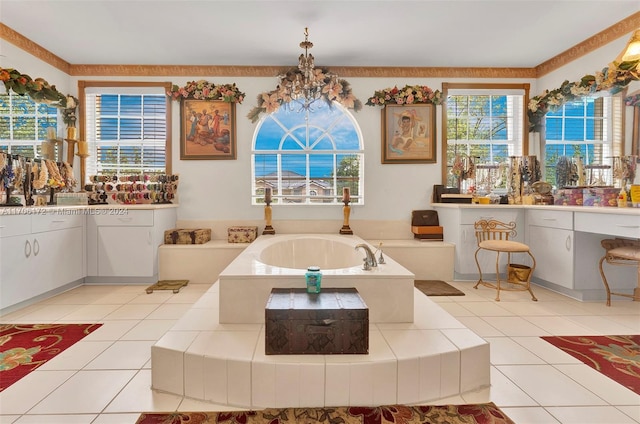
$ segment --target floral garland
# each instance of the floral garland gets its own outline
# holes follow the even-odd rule
[[[65,108],[67,105],[67,97],[59,92],[54,85],[50,85],[47,81],[42,78],[32,79],[28,74],[23,74],[12,68],[0,68],[0,82],[4,83],[5,89],[7,93],[11,90],[16,94],[21,95],[28,95],[35,103],[46,103],[56,107]]]
[[[373,96],[367,100],[366,105],[373,106],[383,106],[387,104],[407,105],[408,104],[433,104],[437,105],[442,103],[443,99],[442,94],[439,90],[434,91],[427,86],[417,85],[406,85],[401,90],[396,86],[375,91]]]
[[[292,101],[292,94],[289,88],[289,82],[302,78],[302,72],[296,68],[292,68],[280,75],[280,83],[274,90],[262,93],[257,96],[257,105],[246,116],[254,123],[258,120],[261,113],[271,113],[275,112],[283,105]],[[330,105],[334,101],[349,109],[356,111],[362,110],[362,102],[356,98],[352,91],[350,84],[345,79],[338,79],[334,84],[327,68],[315,68],[313,75],[313,80],[325,84],[322,89],[321,95],[321,99]]]
[[[76,119],[76,112],[79,102],[77,98],[70,95],[66,97],[66,104],[62,111],[63,121],[68,127],[75,127]]]
[[[544,117],[549,111],[556,111],[564,104],[601,91],[608,91],[614,94],[619,92],[632,81],[640,80],[640,60],[618,63],[614,61],[595,75],[586,75],[579,81],[574,82],[564,81],[559,88],[551,91],[547,90],[541,95],[532,98],[528,103],[529,132],[540,132]]]
[[[638,93],[629,96],[625,98],[625,105],[628,106],[636,107],[640,107],[640,93]]]
[[[171,90],[166,94],[174,100],[189,99],[199,100],[222,101],[230,103],[241,103],[246,95],[239,90],[235,83],[231,84],[216,85],[205,80],[189,81],[183,88],[173,84]]]

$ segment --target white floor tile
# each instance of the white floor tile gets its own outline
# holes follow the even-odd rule
[[[521,364],[543,364],[544,361],[527,349],[516,342],[512,339],[507,337],[485,337],[485,340],[490,343],[490,355],[492,365]]]
[[[101,327],[85,337],[82,341],[115,341],[120,339],[125,334],[138,324],[141,320],[118,320],[114,321],[104,321]]]
[[[525,319],[550,334],[555,335],[584,335],[589,334],[589,329],[579,325],[564,317],[554,316],[526,316]]]
[[[88,364],[85,368],[89,370],[136,370],[142,368],[146,362],[150,360],[151,352],[151,347],[155,341],[144,340],[146,341],[128,341],[124,340],[115,342]]]
[[[151,370],[143,370],[138,372],[135,376],[113,400],[105,409],[106,413],[140,412],[169,411],[175,411],[182,400],[183,397],[164,393],[161,393],[150,390],[151,384]]]
[[[549,365],[504,365],[496,368],[542,406],[582,406],[605,405],[606,402],[555,368]]]
[[[614,407],[610,406],[586,406],[584,407],[547,407],[547,411],[551,414],[563,424],[636,424],[638,423]]]
[[[174,319],[149,319],[141,321],[129,331],[121,337],[121,340],[152,340],[157,341],[178,321]]]
[[[103,413],[98,416],[91,424],[132,424],[136,422],[140,414],[138,413],[131,414],[121,413]]]
[[[72,377],[29,411],[32,414],[91,413],[100,413],[131,379],[135,375],[135,371],[129,370],[99,370],[97,371],[80,371]]]
[[[136,304],[130,303],[120,307],[104,317],[104,318],[108,320],[121,319],[144,319],[151,313],[160,305],[156,304]]]
[[[62,414],[60,415],[29,415],[23,416],[14,423],[17,424],[89,424],[93,423],[97,415],[93,414],[80,414],[72,415]]]
[[[566,375],[604,400],[611,404],[626,405],[640,405],[640,396],[629,389],[611,379],[590,367],[584,364],[576,364],[574,365],[556,365],[555,367]]]
[[[22,414],[26,412],[73,376],[75,372],[70,370],[60,371],[41,371],[35,370],[0,393],[0,407],[1,414]],[[60,412],[70,412],[64,410]]]
[[[500,409],[513,421],[518,424],[560,424],[557,420],[542,407],[501,407]]]
[[[547,363],[552,364],[574,364],[581,363],[580,361],[562,350],[556,347],[539,337],[512,337],[513,340],[533,353]]]
[[[83,368],[90,362],[111,346],[113,342],[109,341],[84,341],[84,340],[75,344],[64,351],[38,368],[39,371],[54,370],[79,370]]]
[[[522,406],[538,406],[538,403],[533,399],[519,387],[506,377],[492,365],[490,372],[491,372],[491,386],[485,389],[467,393],[462,395],[466,403],[481,403],[493,401],[500,407],[505,406],[521,407]]]
[[[515,316],[507,317],[489,316],[487,317],[483,317],[484,320],[507,336],[539,336],[552,335],[524,318]]]

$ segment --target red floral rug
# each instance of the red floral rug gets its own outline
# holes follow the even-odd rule
[[[101,324],[0,324],[0,392],[19,380],[103,325]]]
[[[494,404],[490,403],[484,404],[429,406],[413,406],[395,405],[375,407],[298,408],[268,409],[256,411],[206,412],[143,413],[135,424],[201,424],[218,423],[241,424],[272,424],[287,423],[326,424],[381,424],[388,423],[409,424],[426,423],[469,424],[515,424]]]
[[[617,382],[623,385],[636,393],[640,395],[640,335],[615,336],[568,336],[556,337],[544,336],[543,339]]]

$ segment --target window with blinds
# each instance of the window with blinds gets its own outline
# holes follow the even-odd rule
[[[480,169],[505,168],[510,156],[521,156],[528,148],[528,133],[524,130],[525,118],[525,106],[528,99],[529,84],[456,84],[444,83],[443,88],[446,101],[443,111],[444,115],[443,126],[444,160],[447,166],[443,168],[443,183],[450,187],[458,187],[462,185],[454,171],[454,163],[459,163],[462,157],[466,162],[469,158]],[[506,188],[506,178],[496,179],[494,189]]]
[[[29,158],[39,157],[41,142],[47,139],[47,127],[52,127],[57,130],[57,120],[58,108],[42,103],[35,103],[29,96],[16,94],[12,92],[0,94],[0,151]]]
[[[168,172],[167,153],[170,149],[168,125],[169,119],[169,103],[164,82],[155,87],[147,85],[139,86],[132,84],[117,86],[112,85],[86,87],[81,95],[84,102],[84,135],[89,147],[89,157],[87,161],[87,175],[110,175],[155,174]]]
[[[556,167],[561,157],[580,158],[583,164],[587,166],[599,165],[612,166],[612,140],[613,136],[612,113],[612,97],[585,97],[577,101],[567,103],[555,111],[547,113],[545,117],[545,180],[554,185],[556,184]],[[612,183],[609,176],[608,183]]]

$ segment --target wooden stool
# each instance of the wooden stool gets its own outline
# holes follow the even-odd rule
[[[510,236],[514,236],[516,224],[514,222],[506,223],[495,220],[482,220],[475,222],[474,226],[478,247],[475,253],[475,259],[479,273],[479,279],[473,288],[477,289],[480,284],[497,290],[496,302],[500,300],[500,290],[513,291],[529,291],[533,301],[538,301],[530,288],[530,279],[537,264],[534,257],[531,253],[528,245],[515,241],[509,240]],[[486,250],[496,252],[496,282],[488,282],[483,280],[481,267],[478,258],[478,253],[482,250]],[[532,262],[532,266],[530,267],[511,263],[511,253],[524,253],[528,254]],[[506,281],[502,282],[500,278],[499,265],[501,252],[507,253],[507,267],[508,277]]]
[[[600,242],[605,251],[605,255],[599,260],[599,269],[607,294],[606,306],[611,306],[611,295],[629,297],[636,301],[640,301],[640,240],[616,238],[614,239],[605,239]],[[604,261],[612,265],[635,266],[638,268],[637,286],[634,290],[633,294],[611,292],[610,288],[604,273],[603,266]]]

